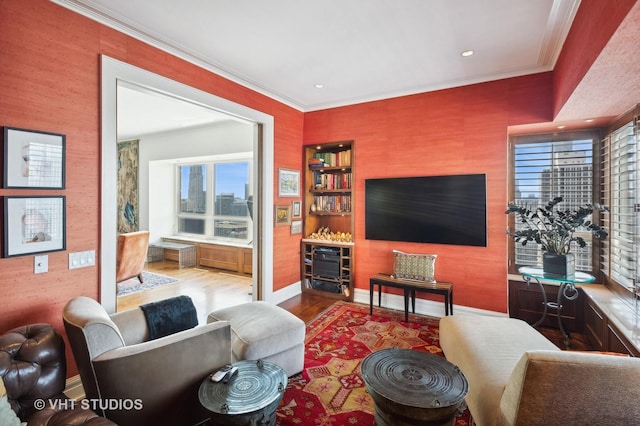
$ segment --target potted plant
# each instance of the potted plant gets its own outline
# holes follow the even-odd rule
[[[507,234],[514,238],[516,242],[520,243],[524,246],[533,241],[543,250],[543,271],[551,274],[565,276],[575,274],[575,256],[570,252],[573,241],[580,247],[585,247],[586,243],[582,237],[574,235],[577,230],[582,229],[590,231],[595,239],[604,239],[608,236],[608,232],[600,226],[587,220],[595,210],[608,211],[605,206],[587,204],[573,210],[561,210],[555,207],[563,201],[563,197],[556,197],[543,207],[535,207],[513,203],[509,203],[505,214],[515,214],[523,228],[515,231],[508,230]]]

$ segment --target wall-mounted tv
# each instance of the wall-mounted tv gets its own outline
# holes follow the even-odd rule
[[[371,240],[380,240],[475,246],[487,246],[486,201],[486,174],[468,174],[461,175],[365,179],[365,238]]]

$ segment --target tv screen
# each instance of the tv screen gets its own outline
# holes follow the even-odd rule
[[[373,179],[365,179],[365,238],[371,240],[380,240],[475,246],[487,246],[486,203],[486,174],[470,174],[463,175],[414,177]]]

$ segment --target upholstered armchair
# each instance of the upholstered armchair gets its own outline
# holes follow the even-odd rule
[[[136,231],[138,232],[123,233],[118,235],[117,243],[116,278],[116,283],[126,280],[133,277],[137,277],[143,283],[142,273],[146,259],[149,241],[149,231]]]
[[[137,405],[133,408],[109,406],[101,413],[121,426],[150,424],[196,424],[208,418],[207,411],[199,404],[198,390],[201,383],[210,373],[231,362],[231,334],[229,322],[225,321],[202,325],[149,341],[149,329],[144,312],[139,308],[109,315],[97,301],[86,297],[78,297],[71,300],[63,310],[63,322],[80,374],[87,398],[105,400],[132,401]]]

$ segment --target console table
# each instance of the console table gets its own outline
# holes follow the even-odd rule
[[[569,276],[562,276],[545,273],[542,268],[528,267],[523,267],[518,270],[522,275],[528,287],[533,278],[540,288],[543,298],[543,312],[541,318],[533,324],[533,328],[538,326],[545,320],[549,308],[557,310],[558,325],[560,330],[563,335],[566,347],[570,348],[570,333],[564,326],[562,319],[562,314],[563,300],[575,300],[580,295],[575,284],[585,284],[595,282],[595,277],[591,275],[581,272],[577,272],[573,275]],[[542,280],[559,285],[557,302],[547,300],[546,292],[542,284]]]
[[[404,293],[404,300],[405,322],[408,322],[408,302],[410,296],[412,301],[412,312],[415,313],[415,304],[416,292],[420,291],[444,296],[445,311],[445,315],[453,314],[453,284],[446,282],[427,282],[397,279],[387,274],[379,273],[370,278],[370,314],[373,314],[373,301],[374,287],[378,285],[378,306],[381,307],[381,292],[382,286],[394,287],[402,289]]]

